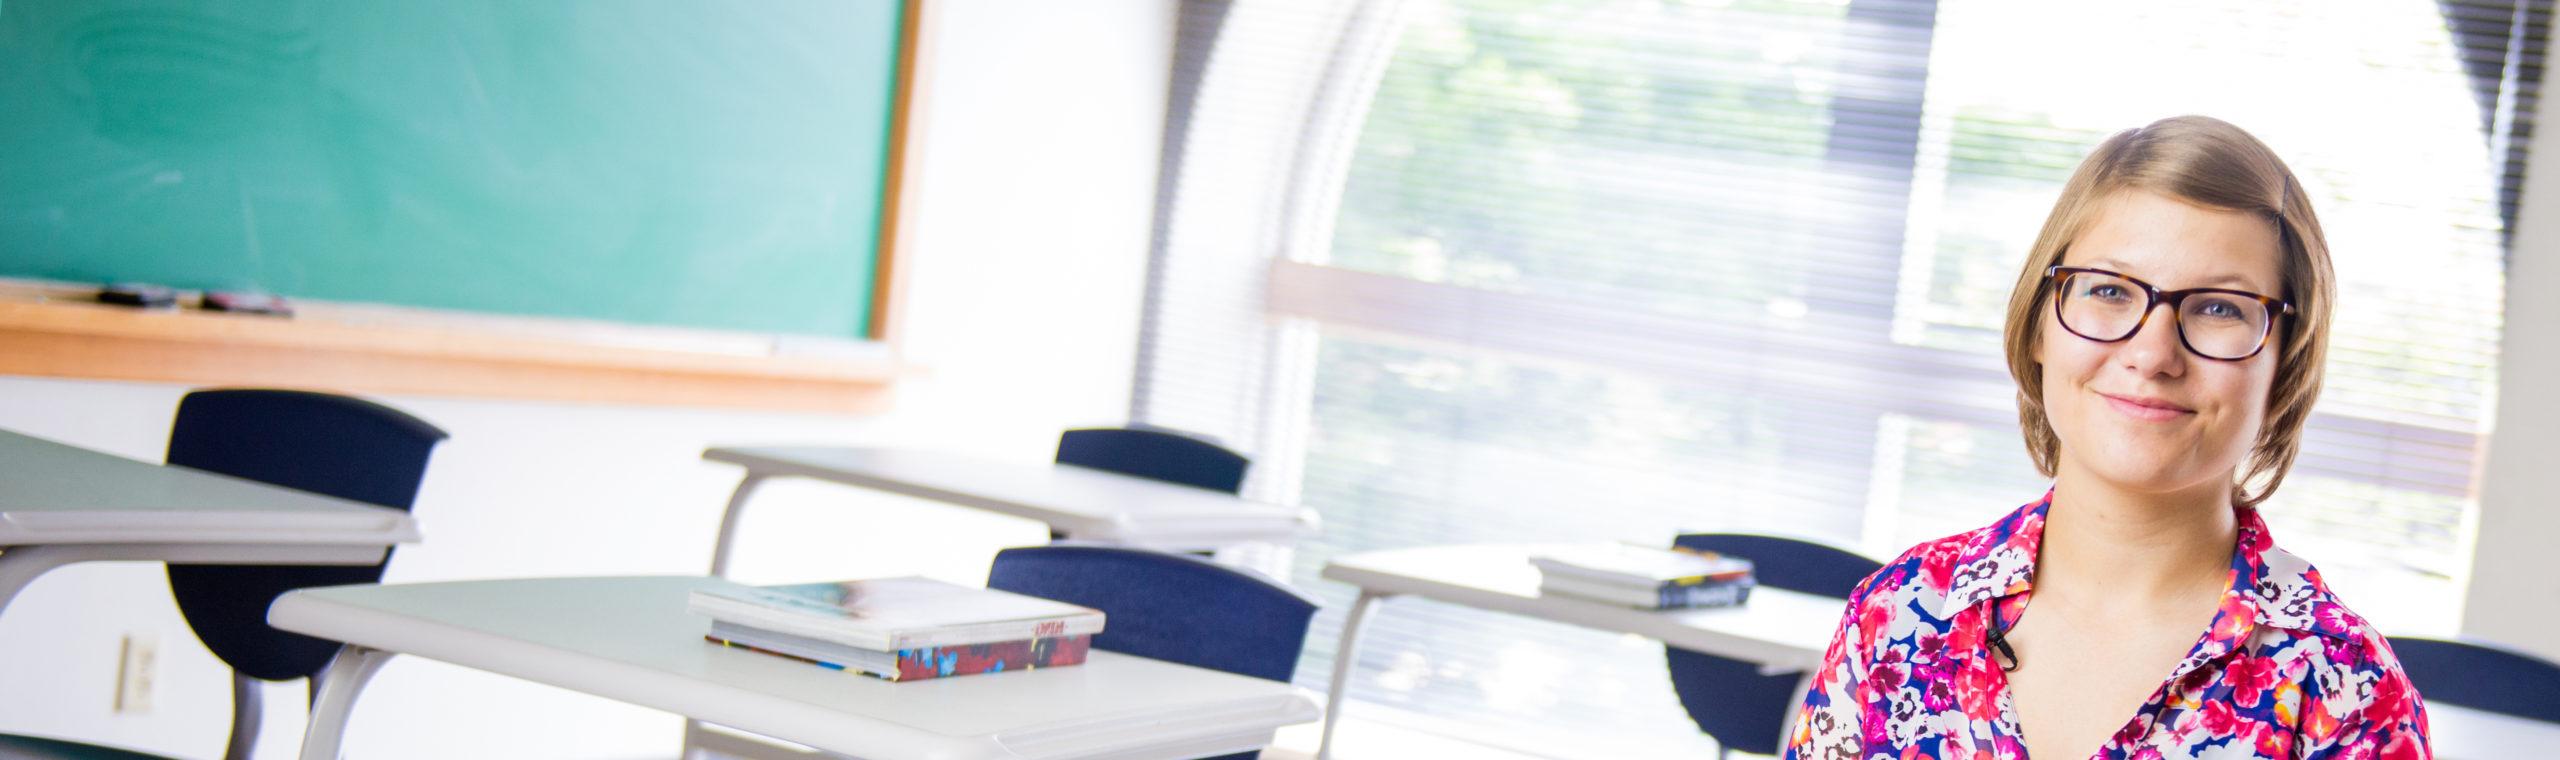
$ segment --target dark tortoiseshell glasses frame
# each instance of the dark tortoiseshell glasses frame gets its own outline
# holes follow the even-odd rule
[[[2276,318],[2293,315],[2294,306],[2285,300],[2243,290],[2210,287],[2165,291],[2150,283],[2118,272],[2090,267],[2050,266],[2045,274],[2054,291],[2050,293],[2057,322],[2066,330],[2079,337],[2099,343],[2122,342],[2139,333],[2151,314],[2162,303],[2169,304],[2180,343],[2188,352],[2203,358],[2219,361],[2244,361],[2262,352],[2274,331]],[[2267,309],[2268,317],[2250,351],[2242,355],[2228,357],[2211,355],[2196,348],[2188,339],[2182,317],[2178,316],[2186,299],[2196,294],[2223,294],[2257,301]],[[2143,291],[2146,301],[2133,325],[2121,335],[2105,337],[2085,333],[2073,327],[2063,315],[2063,306],[2068,294],[2060,291],[2062,284],[2075,274],[2105,275],[2128,282]]]

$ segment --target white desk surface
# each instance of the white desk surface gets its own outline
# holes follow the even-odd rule
[[[197,546],[227,544],[341,545],[378,548],[419,540],[415,524],[406,512],[188,468],[144,462],[0,430],[0,546],[103,544],[180,544]],[[378,551],[362,563],[380,561]]]
[[[705,451],[704,459],[744,466],[754,475],[806,477],[907,495],[1038,520],[1074,538],[1178,549],[1204,548],[1256,541],[1286,542],[1316,529],[1318,519],[1313,511],[1245,499],[1220,492],[1070,465],[1001,462],[941,452],[869,447],[808,446],[804,447],[715,447]]]
[[[2502,760],[2507,758],[2540,757],[2560,746],[2560,723],[2549,723],[2465,708],[2453,705],[2431,703],[2426,706],[2430,725],[2431,749],[2436,760]]]
[[[1323,570],[1322,576],[1376,593],[1411,596],[1650,637],[1680,647],[1763,664],[1780,671],[1817,667],[1843,612],[1843,601],[1767,588],[1755,589],[1746,605],[1733,608],[1674,611],[1645,611],[1538,595],[1540,573],[1526,560],[1540,552],[1540,545],[1464,545],[1380,551],[1337,558]],[[2442,760],[2489,760],[2519,756],[2525,748],[2560,747],[2560,725],[2441,704],[2428,704],[2435,755]]]
[[[1214,755],[1264,746],[1279,726],[1315,721],[1321,713],[1311,695],[1287,684],[1097,650],[1078,666],[895,683],[704,642],[708,619],[685,612],[685,595],[712,579],[696,577],[613,577],[509,580],[337,587],[291,592],[270,609],[271,625],[364,647],[438,660],[680,714],[834,752],[876,760],[1007,758],[1172,758]]]
[[[1539,591],[1540,573],[1528,560],[1558,545],[1495,544],[1423,547],[1363,553],[1336,558],[1325,567],[1320,577],[1356,586],[1372,594],[1418,597],[1652,638],[1682,648],[1760,664],[1771,673],[1803,671],[1817,667],[1846,605],[1842,600],[1770,588],[1754,589],[1746,604],[1737,607],[1663,611],[1642,610],[1563,597],[1542,596]]]

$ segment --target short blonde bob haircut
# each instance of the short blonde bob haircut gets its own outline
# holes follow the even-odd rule
[[[2272,294],[2293,304],[2294,314],[2279,319],[2270,338],[2278,357],[2264,417],[2246,465],[2232,484],[2234,504],[2255,508],[2279,487],[2299,453],[2303,428],[2322,386],[2328,328],[2335,293],[2334,276],[2322,229],[2299,182],[2277,155],[2250,134],[2226,122],[2203,116],[2179,116],[2115,134],[2090,153],[2072,174],[2034,243],[2010,298],[2004,331],[2007,362],[2017,388],[2020,422],[2027,449],[2039,473],[2055,476],[2061,443],[2049,422],[2041,398],[2043,371],[2033,357],[2048,301],[2047,268],[2062,263],[2069,244],[2090,225],[2108,197],[2122,190],[2145,190],[2208,208],[2255,214],[2277,226],[2281,248],[2281,293]]]

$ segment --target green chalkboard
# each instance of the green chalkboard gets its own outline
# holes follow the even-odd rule
[[[183,288],[252,289],[315,299],[764,332],[860,337],[868,330],[901,40],[898,0],[380,0],[0,0],[0,276],[77,281],[144,280]]]

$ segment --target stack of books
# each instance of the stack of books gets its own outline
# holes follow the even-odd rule
[[[706,640],[898,681],[1082,664],[1089,650],[1091,636],[1102,631],[1106,617],[1099,611],[1071,604],[988,589],[961,586],[919,577],[892,578],[773,586],[749,586],[725,582],[693,591],[687,603],[690,611],[713,619]]]
[[[1541,593],[1638,608],[1661,609],[1742,605],[1756,584],[1750,560],[1720,554],[1616,544],[1602,544],[1553,550],[1530,560],[1542,572]]]

